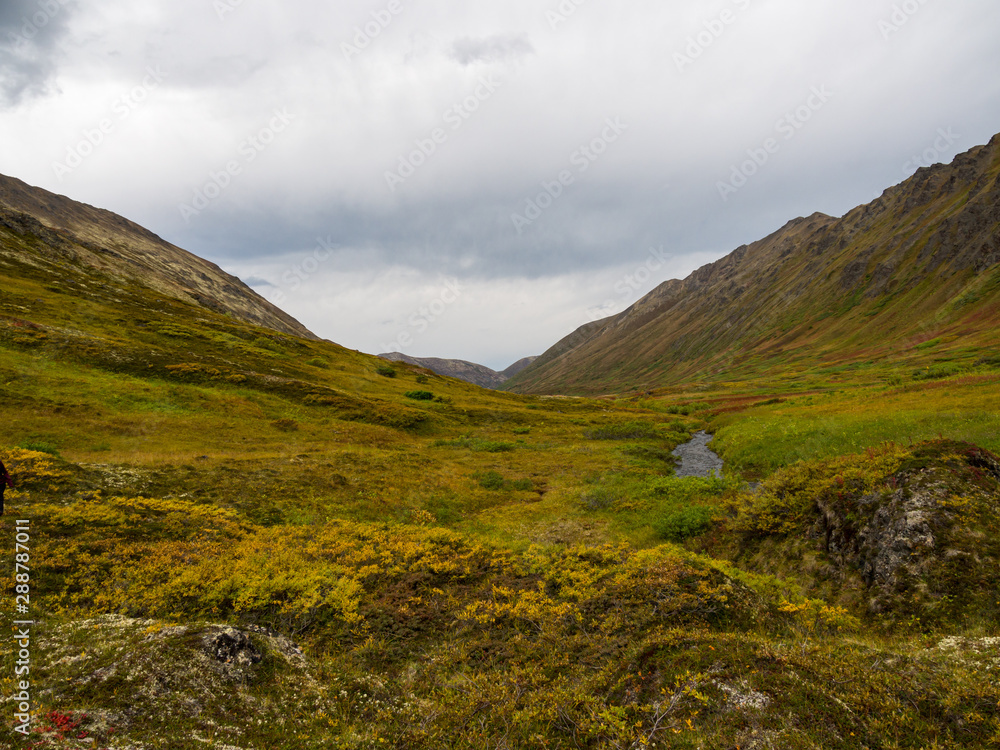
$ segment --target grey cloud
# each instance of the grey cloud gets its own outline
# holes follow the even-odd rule
[[[566,3],[519,0],[487,5],[446,0],[408,2],[348,61],[341,49],[388,3],[353,0],[253,0],[219,19],[210,0],[87,0],[71,15],[64,9],[29,46],[4,50],[3,93],[22,98],[27,114],[0,111],[0,142],[19,145],[4,162],[22,179],[123,214],[188,250],[243,272],[264,291],[282,288],[284,273],[315,252],[318,237],[335,246],[321,272],[294,297],[318,333],[364,348],[363,340],[381,341],[377,320],[359,334],[371,309],[406,320],[418,280],[442,274],[490,289],[561,290],[557,301],[525,298],[525,315],[494,326],[504,313],[486,304],[454,317],[462,326],[434,329],[442,344],[411,353],[477,359],[472,347],[514,353],[527,334],[542,348],[584,321],[557,311],[604,306],[621,274],[647,260],[652,246],[675,258],[716,258],[814,210],[839,215],[905,178],[904,163],[933,144],[937,129],[953,127],[963,137],[941,160],[986,141],[1000,129],[1000,50],[995,43],[1000,7],[995,0],[922,3],[896,34],[884,40],[878,23],[893,15],[894,0],[803,3],[792,0],[720,0],[710,3]],[[55,182],[49,163],[102,115],[151,63],[169,72],[168,82],[112,134],[65,182]],[[781,146],[740,190],[723,201],[717,186],[773,136]],[[267,148],[247,156],[239,145],[284,106],[297,117]],[[836,94],[787,139],[775,122],[808,101],[812,87],[825,85]],[[512,222],[565,170],[573,182],[519,233]],[[8,40],[37,0],[0,0],[0,44]],[[177,207],[211,182],[219,197],[187,224]],[[28,99],[51,75],[57,51],[66,61],[59,79],[66,96]],[[335,287],[337,275],[386,279],[384,286]],[[629,129],[610,145],[594,141],[618,117]],[[408,176],[401,185],[386,182],[405,160]],[[105,12],[129,19],[129,24],[103,25]],[[573,7],[557,25],[547,11]],[[587,146],[599,159],[574,158]],[[679,66],[676,54],[690,55],[692,63]]]
[[[252,288],[266,287],[273,287],[274,283],[266,279],[256,276],[251,275],[243,278],[242,281]]]
[[[44,93],[57,68],[56,52],[60,39],[66,32],[68,19],[73,9],[73,0],[6,0],[0,7],[0,103],[7,105],[17,104],[27,97]]]
[[[482,38],[462,38],[455,41],[450,52],[451,57],[464,66],[468,66],[478,62],[493,63],[519,59],[535,53],[535,48],[526,34],[503,34]]]

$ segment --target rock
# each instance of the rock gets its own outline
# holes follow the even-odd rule
[[[250,638],[246,633],[231,627],[225,627],[218,630],[210,630],[204,637],[203,642],[206,653],[219,662],[239,668],[245,668],[259,663],[263,660],[263,656],[253,644]]]
[[[254,625],[250,625],[245,628],[250,632],[266,636],[272,648],[290,661],[296,660],[300,662],[304,661],[305,657],[303,650],[298,644],[272,629],[265,627]]]
[[[847,475],[818,461],[770,489],[780,518],[772,527],[748,526],[735,561],[753,570],[793,580],[805,594],[889,625],[919,620],[921,624],[995,627],[1000,621],[1000,493],[1000,458],[970,443],[942,439],[913,446],[881,474],[874,464],[862,474],[855,463]],[[748,502],[767,502],[766,494],[747,494]],[[811,494],[798,494],[805,486],[812,486]],[[792,505],[781,505],[786,492]]]
[[[906,615],[922,616],[950,611],[953,617],[962,612],[984,615],[996,609],[995,597],[990,595],[1000,581],[996,568],[1000,541],[994,530],[1000,511],[1000,465],[995,456],[968,444],[945,443],[918,451],[915,463],[887,479],[893,488],[862,495],[826,495],[816,499],[818,518],[813,534],[822,540],[822,550],[844,580],[857,573],[867,589],[869,614]]]

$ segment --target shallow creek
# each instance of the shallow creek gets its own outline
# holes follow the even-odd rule
[[[703,431],[696,433],[690,442],[680,445],[672,453],[681,459],[681,464],[676,470],[676,476],[681,477],[689,476],[698,477],[709,477],[715,472],[722,477],[723,460],[706,446],[715,437]]]

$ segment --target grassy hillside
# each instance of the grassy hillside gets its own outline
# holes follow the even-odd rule
[[[8,227],[0,237],[0,389],[5,407],[0,456],[16,480],[2,522],[2,567],[14,571],[15,519],[30,519],[30,585],[32,737],[13,733],[10,702],[0,745],[52,748],[398,748],[982,748],[1000,743],[996,586],[999,484],[988,453],[959,440],[998,450],[997,379],[992,371],[915,380],[908,371],[879,383],[847,366],[816,374],[806,389],[798,377],[681,386],[633,398],[554,398],[493,392],[322,342],[256,327],[59,253],[40,236]],[[928,521],[937,553],[889,568],[863,545],[829,549],[826,539],[884,532],[880,514],[928,498],[942,506]],[[726,479],[676,478],[670,451],[701,427],[711,429],[728,464]],[[0,693],[17,696],[15,641],[0,640]],[[878,563],[892,585],[854,571]],[[929,495],[920,477],[941,477],[946,491]],[[15,620],[11,605],[0,608],[0,628]],[[941,367],[950,365],[951,345],[941,341]]]
[[[773,234],[699,270],[683,281],[667,281],[622,314],[586,326],[567,337],[503,387],[518,392],[588,395],[628,392],[696,382],[714,384],[751,379],[812,384],[848,367],[854,380],[891,382],[997,368],[1000,358],[1000,195],[1000,139],[998,135],[990,143],[958,156],[952,164],[922,169],[907,181],[886,191],[880,198],[837,219],[819,214],[791,222]]]

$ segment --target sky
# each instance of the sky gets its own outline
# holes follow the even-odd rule
[[[647,292],[817,210],[838,217],[925,167],[987,142],[1000,128],[1000,4],[993,0],[617,0],[506,0],[502,3],[430,0],[4,0],[0,4],[0,173],[120,214],[234,274],[320,335],[352,349],[471,360],[499,369],[545,350],[576,327],[625,309]]]

